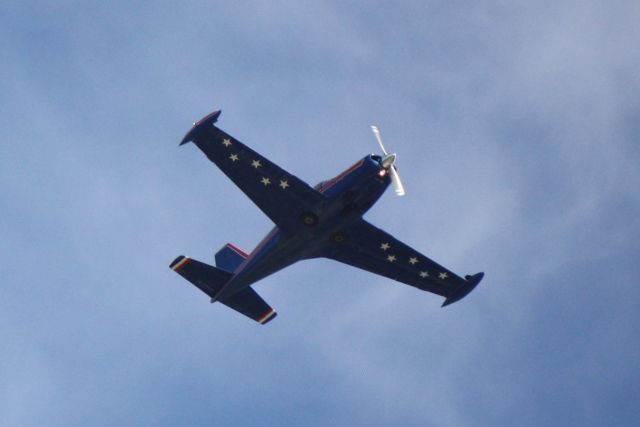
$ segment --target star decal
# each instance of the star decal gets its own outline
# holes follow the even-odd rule
[[[264,178],[261,178],[261,182],[265,187],[271,184],[270,178],[266,177],[262,177]]]
[[[422,278],[426,278],[430,276],[429,275],[428,271],[421,271],[420,273],[420,277]]]
[[[285,189],[289,187],[291,185],[289,185],[287,180],[280,180],[280,182],[279,186],[283,189]]]
[[[390,247],[389,243],[385,243],[387,242],[381,244],[380,248],[384,251],[388,250]]]
[[[389,255],[388,254],[387,259],[390,262],[394,262],[396,260],[396,256],[394,255]]]
[[[439,279],[441,280],[445,280],[448,276],[449,275],[445,272],[442,272],[438,274]]]
[[[230,139],[227,138],[223,139],[222,144],[226,147],[228,147],[233,144],[232,143]]]
[[[258,168],[262,166],[261,162],[259,161],[261,160],[254,160],[251,162],[251,166],[257,169]]]
[[[414,265],[419,262],[418,261],[417,257],[412,257],[409,259],[409,263],[412,265]]]
[[[239,160],[239,156],[236,154],[231,154],[229,157],[229,159],[233,162],[235,162]]]

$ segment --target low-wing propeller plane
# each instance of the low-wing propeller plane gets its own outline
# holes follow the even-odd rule
[[[215,254],[215,267],[185,256],[179,256],[170,264],[171,268],[209,296],[212,302],[219,302],[263,324],[276,317],[276,313],[250,286],[267,276],[300,260],[324,257],[345,263],[445,297],[443,307],[464,298],[483,279],[483,272],[462,278],[364,220],[362,216],[375,203],[391,183],[398,195],[404,195],[404,189],[394,164],[396,155],[387,153],[377,128],[371,127],[385,155],[367,155],[336,177],[319,183],[313,188],[215,126],[221,111],[215,111],[194,124],[179,145],[193,141],[276,225],[249,255],[229,242]]]

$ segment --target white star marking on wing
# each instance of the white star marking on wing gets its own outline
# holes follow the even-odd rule
[[[261,160],[253,160],[251,163],[252,166],[257,169],[258,168],[262,166],[261,162],[259,161]]]
[[[388,250],[390,247],[389,243],[385,243],[387,242],[381,244],[380,248],[384,251]]]
[[[261,180],[262,184],[265,186],[267,186],[271,184],[270,178],[266,177],[263,177]]]
[[[394,255],[389,255],[387,258],[388,261],[390,262],[394,262],[396,260],[396,256]]]
[[[409,260],[409,262],[411,265],[415,265],[418,261],[417,257],[411,257]]]
[[[232,143],[230,139],[226,139],[225,137],[222,142],[225,147],[230,147],[228,146],[232,145]]]
[[[439,273],[438,277],[440,278],[438,279],[445,280],[448,276],[449,275],[445,272],[441,272],[442,273]]]
[[[421,271],[420,273],[420,277],[423,278],[429,277],[429,275],[428,271]]]
[[[280,180],[280,182],[279,186],[283,189],[285,189],[289,187],[288,181],[286,180]]]
[[[230,160],[232,160],[232,162],[235,162],[239,160],[239,156],[236,154],[231,154],[229,157]]]

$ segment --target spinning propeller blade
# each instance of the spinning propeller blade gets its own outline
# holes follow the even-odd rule
[[[403,196],[406,194],[402,183],[395,166],[392,166],[390,170],[392,183],[394,186],[394,190],[398,196]]]
[[[377,126],[371,126],[372,131],[374,134],[384,154],[386,155],[388,154],[383,144],[379,129],[378,130]]]
[[[375,126],[371,126],[372,131],[374,134],[386,158],[390,158],[391,162],[387,169],[390,173],[390,177],[393,185],[395,193],[399,196],[403,196],[406,194],[403,185],[399,176],[396,168],[394,164],[396,155],[394,154],[390,157],[385,148],[383,144],[381,135],[379,129]]]

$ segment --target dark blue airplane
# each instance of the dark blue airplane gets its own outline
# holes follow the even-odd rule
[[[215,267],[184,256],[179,256],[170,264],[171,268],[209,296],[212,302],[218,301],[262,324],[266,323],[276,317],[276,312],[250,287],[253,283],[300,260],[325,257],[384,276],[445,297],[443,307],[462,299],[482,280],[483,272],[462,278],[364,220],[362,216],[379,198],[392,182],[398,195],[403,195],[404,191],[394,165],[395,154],[387,154],[377,129],[372,127],[385,156],[367,155],[336,177],[320,183],[313,188],[268,160],[215,126],[221,111],[215,111],[197,122],[185,136],[180,145],[193,141],[276,225],[249,255],[231,244],[227,244],[215,254]]]

